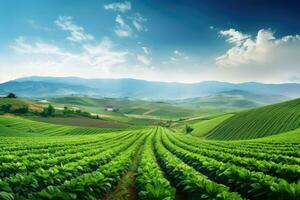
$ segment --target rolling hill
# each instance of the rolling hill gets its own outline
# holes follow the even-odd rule
[[[42,106],[38,104],[32,102],[32,101],[24,99],[16,98],[0,98],[0,108],[3,105],[8,105],[8,104],[12,106],[11,109],[13,110],[24,107],[24,106],[28,106],[29,109],[33,111],[40,111],[42,110]]]
[[[227,119],[233,116],[235,114],[226,114],[217,117],[211,118],[213,119],[204,120],[191,124],[191,126],[193,129],[194,130],[190,133],[194,136],[201,137],[203,136],[213,129],[221,123]]]
[[[266,94],[262,94],[240,90],[231,90],[227,91],[223,91],[209,96],[199,97],[173,101],[176,105],[180,106],[197,108],[204,107],[213,107],[234,108],[252,108],[269,104],[276,103],[288,100],[288,97],[282,95]]]
[[[74,126],[62,125],[50,123],[41,122],[14,116],[0,116],[0,136],[7,136],[11,137],[22,136],[50,136],[73,135],[84,135],[97,134],[105,132],[112,132],[122,130],[126,130],[118,127],[116,128],[98,128],[88,127]]]
[[[297,99],[285,102],[262,107],[253,109],[246,111],[241,112],[226,120],[219,125],[214,129],[208,133],[205,137],[209,139],[226,140],[233,140],[248,139],[259,138],[277,134],[284,132],[289,131],[296,129],[300,127],[300,99]]]
[[[66,97],[49,98],[48,101],[56,105],[60,106],[65,105],[73,107],[78,107],[89,112],[100,113],[111,115],[117,117],[121,117],[125,115],[130,116],[132,115],[137,116],[143,116],[144,118],[152,116],[154,117],[169,118],[176,118],[192,116],[197,114],[201,112],[201,111],[189,108],[185,108],[174,105],[166,102],[158,101],[150,101],[138,100],[122,98],[97,98],[74,96],[68,96]]]
[[[261,94],[282,95],[291,98],[296,98],[300,96],[300,84],[295,83],[277,84],[266,84],[253,82],[241,83],[233,83],[213,81],[207,81],[196,83],[186,84],[188,83],[177,83],[157,82],[132,79],[86,79],[74,77],[41,77],[36,76],[32,77],[26,77],[0,84],[0,94],[6,94],[9,92],[13,92],[20,96],[27,97],[48,97],[51,93],[51,97],[60,96],[64,96],[73,94],[78,95],[86,95],[96,97],[127,98],[144,99],[161,99],[181,99],[199,97],[211,95],[221,92],[235,90],[239,90]]]

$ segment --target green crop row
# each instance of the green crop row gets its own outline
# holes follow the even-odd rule
[[[232,144],[232,149],[231,146],[225,147],[219,146],[221,145],[216,145],[211,142],[208,143],[198,139],[197,138],[187,137],[188,138],[193,140],[194,145],[200,145],[204,148],[220,151],[242,157],[246,157],[253,158],[260,160],[263,160],[272,161],[276,163],[281,163],[293,165],[300,165],[300,158],[283,155],[272,154],[268,153],[258,152],[252,152],[249,150],[236,149],[234,148],[234,144]],[[193,145],[192,143],[189,144]]]
[[[269,175],[274,176],[285,179],[289,182],[297,182],[300,178],[300,166],[296,165],[278,164],[274,162],[270,161],[261,160],[257,160],[253,158],[242,157],[223,152],[220,150],[211,150],[202,146],[195,145],[190,142],[185,142],[184,139],[180,140],[170,134],[169,133],[168,139],[174,144],[184,149],[204,156],[211,157],[217,160],[227,163],[227,162],[232,163],[238,166],[241,166],[249,170],[254,171],[262,172]]]
[[[38,191],[50,185],[57,185],[61,184],[66,180],[74,178],[84,173],[92,172],[100,166],[111,161],[119,154],[135,143],[136,139],[141,137],[141,135],[137,135],[136,137],[132,137],[129,141],[118,141],[119,145],[113,145],[116,147],[111,147],[110,145],[104,146],[104,151],[101,151],[93,156],[87,157],[83,157],[79,160],[74,162],[69,162],[63,165],[54,165],[46,170],[39,168],[35,171],[31,173],[25,174],[16,174],[15,176],[7,177],[1,180],[1,184],[5,185],[6,192],[10,192],[17,196],[22,196],[27,197],[29,193]]]
[[[162,137],[164,146],[171,152],[183,160],[183,161],[192,166],[200,172],[206,175],[211,179],[219,183],[224,184],[228,186],[234,191],[236,191],[243,195],[244,197],[252,199],[273,199],[288,200],[299,199],[300,193],[300,182],[290,184],[285,180],[266,175],[260,172],[255,172],[245,169],[245,168],[228,163],[224,163],[216,160],[212,158],[204,156],[200,154],[193,153],[178,146],[173,144],[168,138],[165,133]]]
[[[164,170],[171,182],[178,187],[184,192],[186,193],[186,199],[224,199],[229,200],[242,199],[237,193],[229,192],[229,188],[223,185],[218,184],[208,179],[208,177],[198,172],[192,167],[184,163],[179,159],[165,149],[161,142],[162,131],[161,128],[158,132],[154,141],[155,151],[156,155],[161,166]]]
[[[68,200],[72,199],[85,200],[93,200],[99,199],[109,192],[122,176],[130,166],[132,160],[135,154],[144,142],[147,135],[140,138],[131,145],[127,150],[123,151],[121,155],[118,156],[110,162],[106,164],[99,167],[95,171],[88,173],[83,173],[83,174],[63,183],[62,185],[56,186],[49,186],[45,189],[39,192],[29,195],[30,199],[55,199]]]
[[[18,173],[20,174],[32,172],[40,168],[44,170],[54,166],[64,165],[70,162],[78,161],[82,158],[89,157],[94,157],[101,153],[109,148],[112,148],[121,144],[118,140],[113,140],[111,141],[105,141],[105,143],[100,143],[96,145],[90,146],[82,146],[72,149],[66,148],[62,150],[52,154],[46,154],[47,157],[40,155],[40,159],[38,159],[38,154],[33,154],[36,156],[28,158],[28,157],[23,158],[23,161],[21,158],[16,162],[1,163],[0,167],[0,177],[2,178],[8,176],[12,176]],[[123,142],[131,141],[133,139],[131,138],[123,140]],[[128,136],[132,136],[131,134]]]
[[[145,143],[138,169],[137,174],[136,182],[139,189],[139,199],[144,200],[171,200],[175,198],[175,189],[171,187],[169,182],[165,179],[156,161],[153,151],[152,146],[152,142],[154,138],[154,131],[152,133]]]

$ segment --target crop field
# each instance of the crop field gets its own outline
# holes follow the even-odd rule
[[[241,112],[226,120],[214,129],[204,136],[207,138],[212,139],[224,140],[243,139],[250,139],[269,136],[272,135],[288,131],[293,130],[300,127],[300,99],[293,100],[281,103],[275,104],[254,109],[247,111]]]
[[[204,140],[190,135],[173,132],[166,128],[155,126],[137,130],[129,130],[105,133],[105,132],[93,132],[94,129],[84,128],[75,130],[68,126],[50,125],[45,123],[31,122],[33,137],[1,137],[0,144],[0,199],[66,199],[138,199],[151,200],[194,199],[276,199],[296,200],[300,198],[300,143],[278,139],[275,143],[270,139],[228,142]],[[1,124],[6,124],[4,131],[16,129],[21,133],[30,124],[30,120],[15,118],[2,117]],[[24,135],[31,133],[27,131]]]

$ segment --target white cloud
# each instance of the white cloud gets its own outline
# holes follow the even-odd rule
[[[124,1],[126,2],[115,2],[110,4],[104,5],[104,9],[106,10],[110,10],[122,12],[125,13],[123,12],[130,11],[131,9],[131,3],[128,1]]]
[[[174,50],[173,52],[173,56],[169,59],[174,62],[177,61],[187,60],[190,58],[183,52],[178,50]]]
[[[149,65],[151,62],[150,58],[148,58],[148,57],[144,55],[138,54],[137,56],[137,60],[141,63],[145,65]]]
[[[30,54],[40,54],[59,55],[66,55],[63,50],[55,45],[40,41],[35,42],[32,44],[26,41],[24,37],[19,37],[15,40],[15,44],[11,45],[11,48],[15,50],[15,51],[19,53]]]
[[[286,81],[295,74],[300,74],[300,70],[299,66],[300,60],[300,35],[292,35],[276,38],[273,32],[270,30],[261,29],[254,38],[239,32],[232,29],[228,29],[232,31],[222,31],[227,33],[223,35],[229,38],[226,41],[234,45],[225,53],[216,58],[216,64],[218,65],[222,75],[245,81],[245,80],[268,81],[272,82],[279,81]]]
[[[84,45],[83,47],[85,51],[83,55],[86,57],[90,64],[94,66],[107,67],[111,67],[115,65],[125,63],[127,60],[128,51],[115,51],[113,50],[114,46],[113,42],[109,39],[108,38],[104,38],[98,45]]]
[[[150,53],[148,48],[146,47],[142,47],[142,49],[146,55],[149,55]]]
[[[132,19],[132,23],[136,30],[139,32],[147,31],[147,28],[142,24],[144,23],[148,20],[141,15],[142,14],[136,13],[133,17],[129,17]]]
[[[117,24],[114,30],[115,34],[119,36],[120,37],[129,37],[133,36],[133,32],[131,28],[120,15],[117,15],[116,19],[115,20]]]
[[[167,59],[169,60],[162,61],[163,66],[164,65],[171,64],[182,65],[186,64],[187,60],[189,60],[189,56],[188,56],[183,52],[176,49],[174,51],[173,49],[172,55]]]
[[[112,41],[107,38],[103,38],[99,44],[95,45],[87,44],[82,46],[82,49],[78,52],[74,53],[66,50],[54,45],[44,42],[35,42],[31,43],[27,41],[23,37],[19,37],[11,47],[14,51],[20,54],[26,54],[27,58],[32,58],[37,61],[39,60],[41,64],[41,68],[47,61],[51,65],[58,65],[65,68],[66,63],[74,63],[81,66],[81,67],[86,68],[90,66],[100,68],[109,68],[126,62],[128,53],[127,51],[118,51],[114,50],[114,45]]]
[[[175,51],[173,53],[177,56],[184,56],[184,53],[177,50],[173,50]]]
[[[236,44],[239,45],[245,40],[250,37],[250,36],[237,31],[234,29],[229,29],[227,30],[222,30],[218,33],[222,36],[223,36],[227,37],[227,41],[230,43]]]
[[[59,16],[57,20],[56,19],[55,24],[63,30],[69,32],[70,34],[71,35],[67,37],[67,39],[74,42],[78,42],[85,41],[94,40],[94,36],[85,32],[84,28],[76,25],[76,24],[73,23],[73,18],[69,16]]]

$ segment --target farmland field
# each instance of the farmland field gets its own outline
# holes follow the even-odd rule
[[[190,135],[173,132],[166,128],[158,126],[128,130],[89,128],[84,128],[43,123],[17,117],[0,117],[1,130],[0,153],[0,199],[146,199],[151,200],[176,199],[278,199],[295,200],[300,198],[300,141],[294,138],[299,138],[300,130],[294,131],[260,139],[240,141],[216,141],[206,140]]]
[[[2,0],[0,8],[0,50],[0,200],[300,200],[300,0],[226,0],[163,0],[136,0]]]

